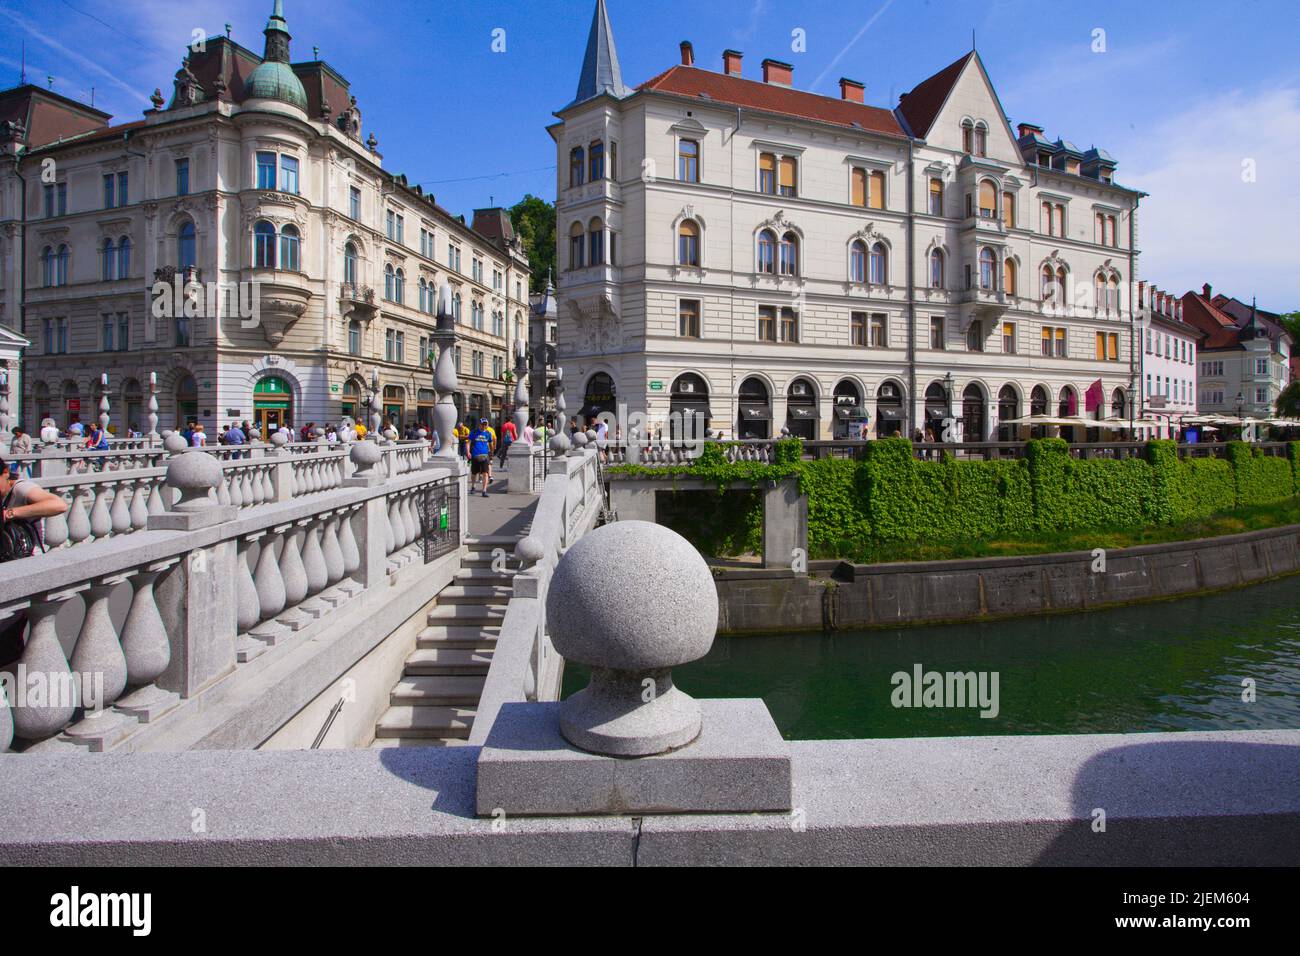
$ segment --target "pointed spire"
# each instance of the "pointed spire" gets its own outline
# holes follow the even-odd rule
[[[275,0],[272,13],[264,30],[266,40],[263,59],[269,61],[289,63],[289,43],[291,39],[283,11],[283,0]]]
[[[580,103],[604,93],[619,98],[629,95],[629,91],[623,84],[619,62],[605,0],[597,0],[574,104]]]

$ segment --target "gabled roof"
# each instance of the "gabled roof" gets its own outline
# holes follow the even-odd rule
[[[570,107],[605,93],[620,99],[631,92],[624,86],[612,30],[604,0],[597,0],[576,95]]]
[[[922,82],[901,97],[898,110],[903,116],[912,133],[919,138],[926,138],[944,104],[966,65],[976,54],[972,51]]]
[[[677,65],[639,86],[637,90],[658,92],[705,99],[712,102],[784,115],[899,137],[906,136],[892,112],[884,109],[702,69],[692,66]]]

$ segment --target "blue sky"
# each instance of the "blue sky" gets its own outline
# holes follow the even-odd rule
[[[1300,17],[1295,0],[1058,3],[1053,0],[872,0],[860,3],[762,0],[607,0],[626,81],[634,86],[678,61],[678,42],[692,40],[699,66],[717,70],[724,47],[743,50],[746,76],[758,78],[761,59],[770,56],[795,64],[795,86],[834,96],[842,74],[865,82],[868,101],[881,107],[970,48],[971,30],[1011,121],[1030,120],[1085,147],[1096,143],[1117,157],[1121,181],[1150,192],[1141,214],[1142,275],[1162,288],[1180,292],[1205,283],[1277,310],[1300,309],[1300,69],[1296,56]],[[393,0],[365,5],[337,0],[284,0],[295,60],[310,58],[312,46],[350,81],[363,111],[365,132],[375,131],[388,168],[426,186],[447,209],[468,214],[475,206],[512,203],[528,192],[553,199],[554,149],[543,128],[573,95],[595,0]],[[57,92],[88,99],[122,120],[138,118],[155,86],[170,94],[170,81],[193,29],[219,34],[229,22],[235,39],[259,53],[271,0],[181,3],[158,0],[0,0],[0,87],[15,84],[24,39],[30,80],[41,83],[52,73]],[[805,30],[807,52],[792,51],[791,31]],[[505,29],[505,53],[490,49],[495,29]],[[1105,52],[1093,52],[1096,30],[1104,30]]]

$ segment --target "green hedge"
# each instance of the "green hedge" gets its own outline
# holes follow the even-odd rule
[[[777,442],[773,464],[727,462],[719,446],[710,446],[693,465],[670,468],[614,467],[612,471],[683,474],[717,481],[720,490],[733,482],[778,479],[797,475],[808,501],[809,549],[816,558],[851,554],[870,542],[975,540],[1027,536],[1038,532],[1124,530],[1187,522],[1237,507],[1277,502],[1300,492],[1300,442],[1291,443],[1286,458],[1262,455],[1253,445],[1229,442],[1226,459],[1178,459],[1174,441],[1150,441],[1142,458],[1077,460],[1070,457],[1067,443],[1059,439],[1030,440],[1023,459],[994,461],[916,460],[910,440],[891,438],[868,443],[860,460],[830,458],[814,461],[800,460],[801,443],[793,439]],[[747,493],[725,504],[719,501],[683,509],[673,522],[706,552],[717,554],[757,547],[761,537],[761,496]]]

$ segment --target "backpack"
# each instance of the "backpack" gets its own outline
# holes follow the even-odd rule
[[[14,518],[10,520],[0,521],[0,563],[32,556],[38,551],[45,551],[37,523],[29,519]],[[0,514],[9,508],[13,493],[12,488],[0,506]]]

